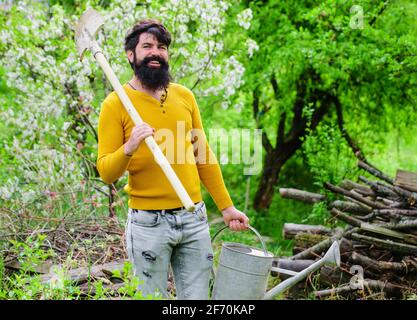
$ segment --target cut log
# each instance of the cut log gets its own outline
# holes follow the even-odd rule
[[[367,215],[359,218],[364,221],[380,220],[384,222],[386,222],[390,221],[390,219],[384,215],[382,215],[377,212],[379,210],[374,210],[374,211]]]
[[[393,238],[399,239],[407,243],[416,244],[417,244],[417,237],[413,235],[407,234],[389,229],[384,227],[380,225],[375,225],[367,223],[361,223],[360,228],[361,229],[372,233],[390,237]]]
[[[351,259],[352,263],[360,265],[364,268],[380,273],[384,273],[388,272],[405,274],[410,273],[417,272],[417,259],[415,258],[407,259],[403,259],[403,261],[399,262],[378,261],[363,255],[356,252],[353,252],[350,259]]]
[[[367,197],[376,198],[376,194],[373,190],[369,189],[369,191],[365,191],[361,189],[357,189],[355,188],[349,191],[352,191],[350,192],[361,196]]]
[[[338,185],[341,187],[347,190],[357,189],[362,191],[366,193],[368,193],[372,192],[372,189],[364,185],[354,182],[350,180],[344,180]]]
[[[417,219],[412,219],[414,220],[396,222],[384,223],[379,224],[379,226],[390,229],[395,230],[401,230],[417,228]]]
[[[396,177],[394,183],[394,185],[399,186],[412,192],[417,192],[417,173],[401,170],[397,170]]]
[[[382,209],[377,211],[381,213],[382,214],[388,214],[394,213],[392,214],[403,216],[401,215],[408,216],[415,216],[417,219],[417,210],[396,209]]]
[[[314,260],[293,260],[286,258],[281,258],[279,259],[273,260],[272,266],[275,267],[279,268],[296,272],[299,272],[303,270],[308,267],[316,261]],[[277,277],[281,279],[286,279],[290,277],[291,276],[286,274],[274,271],[271,271],[271,276]]]
[[[361,196],[339,187],[331,184],[325,181],[324,186],[325,188],[333,192],[344,195],[345,196],[356,200],[369,206],[373,208],[382,209],[388,208],[386,206],[375,202]]]
[[[296,252],[300,252],[315,245],[320,242],[329,238],[329,236],[317,234],[303,233],[299,233],[294,236],[294,249],[299,251]]]
[[[46,261],[36,266],[34,266],[32,270],[24,270],[27,272],[34,274],[45,274],[49,273],[49,271],[52,265],[52,261]],[[22,265],[20,264],[18,260],[14,259],[4,264],[4,267],[8,269],[15,270],[20,270],[22,269]]]
[[[394,206],[392,205],[397,205],[397,203],[391,200],[385,198],[379,197],[377,197],[376,200],[381,202],[385,205],[389,207]]]
[[[330,212],[332,216],[336,217],[336,218],[349,224],[356,227],[360,227],[362,222],[360,220],[340,211],[335,208],[333,208]]]
[[[337,230],[333,236],[329,238],[324,240],[310,248],[307,249],[289,258],[289,259],[294,260],[317,258],[322,252],[326,250],[331,246],[333,242],[341,239],[343,234],[344,233],[339,230]]]
[[[341,268],[327,265],[325,265],[320,269],[319,276],[319,282],[324,285],[329,286],[337,286],[343,283],[345,283],[349,281],[350,277],[346,272],[342,272]]]
[[[330,209],[335,208],[341,211],[346,212],[353,213],[351,214],[365,215],[371,212],[372,212],[372,208],[368,206],[347,201],[335,200],[337,201],[333,201],[330,205]]]
[[[328,235],[332,234],[330,229],[320,225],[311,225],[301,224],[289,223],[285,223],[283,229],[283,238],[286,239],[292,239],[294,238],[296,234],[300,233],[319,234],[324,235]]]
[[[415,205],[417,201],[417,193],[406,190],[398,186],[394,186],[393,188],[395,192],[401,196],[406,199],[407,203],[411,206]]]
[[[392,185],[394,184],[394,180],[391,178],[390,178],[383,173],[379,170],[372,166],[362,161],[358,161],[358,167],[359,167],[370,173],[376,177],[381,179],[387,182]]]
[[[319,269],[319,282],[324,285],[333,285],[341,283],[346,283],[350,279],[337,267],[333,267],[325,265]],[[297,260],[283,259],[273,260],[273,268],[276,267],[294,272],[300,272],[302,271],[314,263],[317,260]],[[293,276],[283,272],[271,271],[271,276],[277,277],[282,280],[285,280]]]
[[[351,235],[352,239],[360,241],[366,243],[374,245],[379,248],[380,248],[399,253],[413,255],[417,254],[417,246],[395,242],[390,240],[384,240],[377,238],[367,236],[358,234],[359,233],[352,233]]]
[[[73,269],[66,271],[62,271],[65,279],[73,281],[77,283],[81,283],[86,281],[91,278],[107,277],[105,275],[117,270],[122,271],[124,267],[125,260],[121,260],[108,263],[101,265],[92,266],[92,268],[84,267]],[[51,282],[57,279],[61,275],[57,275],[57,272],[53,270],[48,274],[42,275],[41,278],[42,283],[46,283]]]
[[[308,203],[315,203],[320,202],[325,200],[327,198],[323,195],[314,193],[296,189],[290,188],[280,188],[279,191],[281,196],[284,198],[290,199],[297,200]]]
[[[372,190],[374,190],[378,195],[382,197],[386,197],[391,200],[398,200],[398,196],[394,191],[384,184],[371,181],[362,176],[359,176],[359,179],[370,186]]]
[[[381,292],[388,297],[401,297],[401,288],[391,283],[383,282],[384,281],[365,279],[363,282],[363,289],[367,291],[369,294],[377,292]],[[346,285],[337,288],[318,291],[314,293],[316,298],[322,298],[331,296],[342,295],[342,296],[356,292],[359,288],[355,286]]]

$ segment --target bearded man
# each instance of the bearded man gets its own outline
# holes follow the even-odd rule
[[[184,86],[172,82],[168,63],[171,35],[161,22],[153,19],[148,19],[139,22],[128,32],[125,41],[125,51],[134,73],[133,77],[123,87],[145,123],[135,126],[115,92],[110,93],[102,103],[98,129],[98,149],[97,168],[103,181],[112,183],[128,171],[128,183],[124,190],[129,194],[128,213],[125,233],[128,256],[134,267],[134,273],[142,281],[139,288],[145,295],[160,292],[167,298],[168,271],[171,264],[176,288],[177,299],[208,299],[210,277],[213,258],[206,208],[202,198],[200,182],[202,182],[223,215],[225,224],[233,231],[247,230],[249,220],[244,213],[235,208],[224,183],[219,165],[206,140],[198,105],[192,92]],[[162,131],[168,132],[173,139],[166,139],[167,154],[170,148],[176,158],[170,161],[173,169],[195,204],[195,212],[187,212],[143,140]],[[185,154],[189,150],[196,150],[195,146],[196,142],[204,147],[193,153],[191,158]]]

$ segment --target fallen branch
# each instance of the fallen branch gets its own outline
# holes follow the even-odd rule
[[[394,180],[391,178],[390,178],[383,173],[379,170],[372,166],[362,161],[358,161],[358,167],[359,167],[370,173],[376,177],[381,179],[387,182],[392,185],[394,184]]]
[[[341,194],[347,197],[352,198],[373,208],[382,209],[388,208],[386,206],[375,202],[361,196],[339,187],[331,184],[325,181],[324,186],[324,187],[329,190],[336,193]]]
[[[413,220],[407,221],[394,222],[388,223],[382,223],[378,225],[380,226],[389,229],[397,230],[410,229],[417,228],[417,219]]]
[[[81,283],[91,278],[105,277],[105,275],[117,270],[123,271],[125,261],[123,260],[121,261],[116,261],[100,265],[90,267],[84,267],[68,270],[58,269],[61,267],[57,267],[58,271],[52,267],[50,273],[41,276],[42,283],[47,283],[52,282],[57,279],[59,271],[62,271],[65,279],[73,281],[77,283]]]
[[[396,209],[382,209],[377,211],[381,213],[382,214],[391,214],[410,216],[415,216],[417,219],[417,210]]]
[[[398,195],[391,189],[385,185],[384,184],[371,181],[362,176],[359,176],[359,180],[363,181],[365,183],[370,186],[372,190],[373,190],[378,194],[383,197],[386,197],[392,200],[398,200]]]
[[[413,255],[417,254],[417,246],[406,244],[394,242],[390,240],[384,240],[377,238],[367,236],[358,234],[359,233],[352,233],[351,236],[352,239],[356,240],[370,244],[375,245],[376,247],[392,251],[405,254],[409,254]]]
[[[291,257],[289,257],[289,259],[294,260],[299,260],[304,259],[315,258],[320,255],[323,251],[327,250],[332,244],[333,242],[341,239],[343,235],[343,233],[341,230],[337,230],[333,236],[320,242],[312,247],[305,250]]]
[[[356,252],[353,252],[350,258],[353,263],[360,265],[366,269],[371,269],[369,270],[375,271],[379,273],[392,272],[398,272],[402,274],[405,274],[417,271],[417,262],[414,257],[414,259],[405,259],[401,262],[396,262],[378,261],[370,258],[366,256],[360,254]]]
[[[303,224],[285,223],[283,227],[283,238],[288,239],[292,239],[294,238],[296,234],[300,233],[317,234],[324,235],[328,235],[332,234],[330,229],[320,225],[309,225]]]
[[[326,198],[324,195],[313,193],[301,190],[290,188],[280,188],[279,191],[281,196],[284,198],[290,199],[297,200],[307,203],[315,203],[320,202],[325,200]]]
[[[406,198],[408,204],[411,206],[415,205],[417,201],[417,193],[409,191],[397,186],[394,186],[393,189],[397,194],[405,198]]]
[[[314,260],[293,260],[286,258],[281,258],[273,260],[272,265],[274,267],[292,271],[297,272],[299,272],[303,270],[311,265],[316,261]],[[289,275],[287,274],[272,270],[271,272],[271,276],[279,277],[284,279],[289,277]]]
[[[351,190],[355,189],[360,190],[365,193],[371,193],[372,191],[372,189],[368,187],[358,183],[354,182],[350,180],[344,180],[338,185],[341,187],[347,190]]]
[[[393,284],[387,282],[376,280],[371,280],[367,279],[363,281],[363,287],[357,286],[347,285],[336,288],[318,291],[317,290],[314,294],[316,298],[321,298],[338,295],[344,295],[357,292],[358,290],[362,290],[366,289],[370,293],[375,293],[372,291],[378,291],[390,297],[397,297],[401,296],[401,291],[399,287]]]
[[[341,211],[348,212],[353,214],[364,215],[369,213],[372,212],[372,208],[366,205],[362,204],[358,204],[353,202],[347,201],[336,200],[331,203],[329,207],[331,208],[335,208]]]
[[[333,208],[330,212],[332,216],[349,224],[356,227],[360,227],[362,223],[362,221],[340,211],[335,208]]]

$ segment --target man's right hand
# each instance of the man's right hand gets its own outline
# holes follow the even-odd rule
[[[142,123],[134,127],[132,130],[129,140],[125,143],[124,148],[124,153],[129,156],[133,155],[133,153],[137,150],[139,146],[142,142],[146,138],[153,135],[155,131],[155,129],[151,127],[146,123]]]

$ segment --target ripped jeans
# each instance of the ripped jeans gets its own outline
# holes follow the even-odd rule
[[[177,299],[186,299],[207,300],[209,292],[209,282],[211,275],[211,269],[213,261],[213,253],[209,231],[206,209],[204,202],[199,202],[194,212],[187,212],[185,209],[174,213],[167,213],[163,210],[156,212],[129,209],[128,219],[126,225],[126,243],[129,259],[134,264],[134,274],[142,281],[138,289],[142,291],[144,295],[154,294],[157,289],[164,297],[168,297],[167,291],[169,264],[171,264],[175,282]]]

